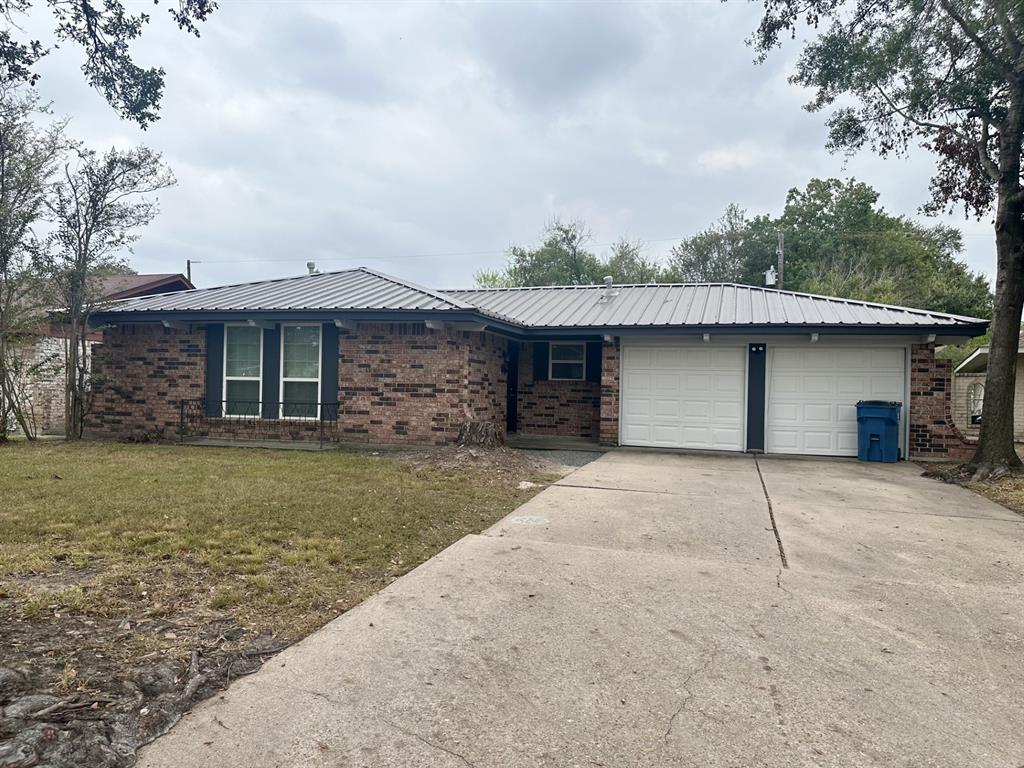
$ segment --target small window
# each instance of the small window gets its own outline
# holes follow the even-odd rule
[[[319,418],[321,325],[287,325],[282,328],[282,345],[281,414],[282,418]]]
[[[585,377],[585,343],[550,343],[549,380],[563,380],[582,381]]]
[[[224,395],[224,414],[228,416],[259,416],[260,410],[262,366],[262,329],[249,326],[230,326],[225,326]]]
[[[984,383],[976,382],[970,385],[968,392],[968,405],[971,424],[980,424],[982,415],[984,399]]]

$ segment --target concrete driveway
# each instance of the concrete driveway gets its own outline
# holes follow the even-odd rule
[[[1024,519],[969,492],[920,477],[914,465],[863,465],[853,462],[683,455],[622,451],[608,454],[546,490],[483,535],[469,536],[200,707],[141,755],[146,768],[292,766],[905,766],[1018,768],[1024,761]]]

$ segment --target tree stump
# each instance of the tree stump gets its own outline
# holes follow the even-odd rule
[[[458,446],[472,447],[494,448],[503,444],[502,436],[493,422],[468,421],[462,425],[457,441]]]

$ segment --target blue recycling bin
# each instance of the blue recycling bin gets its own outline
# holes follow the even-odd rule
[[[861,401],[856,404],[858,427],[858,459],[867,462],[897,462],[900,458],[899,440],[900,402],[880,401]]]

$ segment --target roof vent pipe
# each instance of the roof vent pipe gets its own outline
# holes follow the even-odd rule
[[[613,276],[609,275],[603,277],[604,286],[610,290],[613,286]]]
[[[320,273],[316,266],[315,262],[309,260],[306,264],[309,275],[315,275]]]

